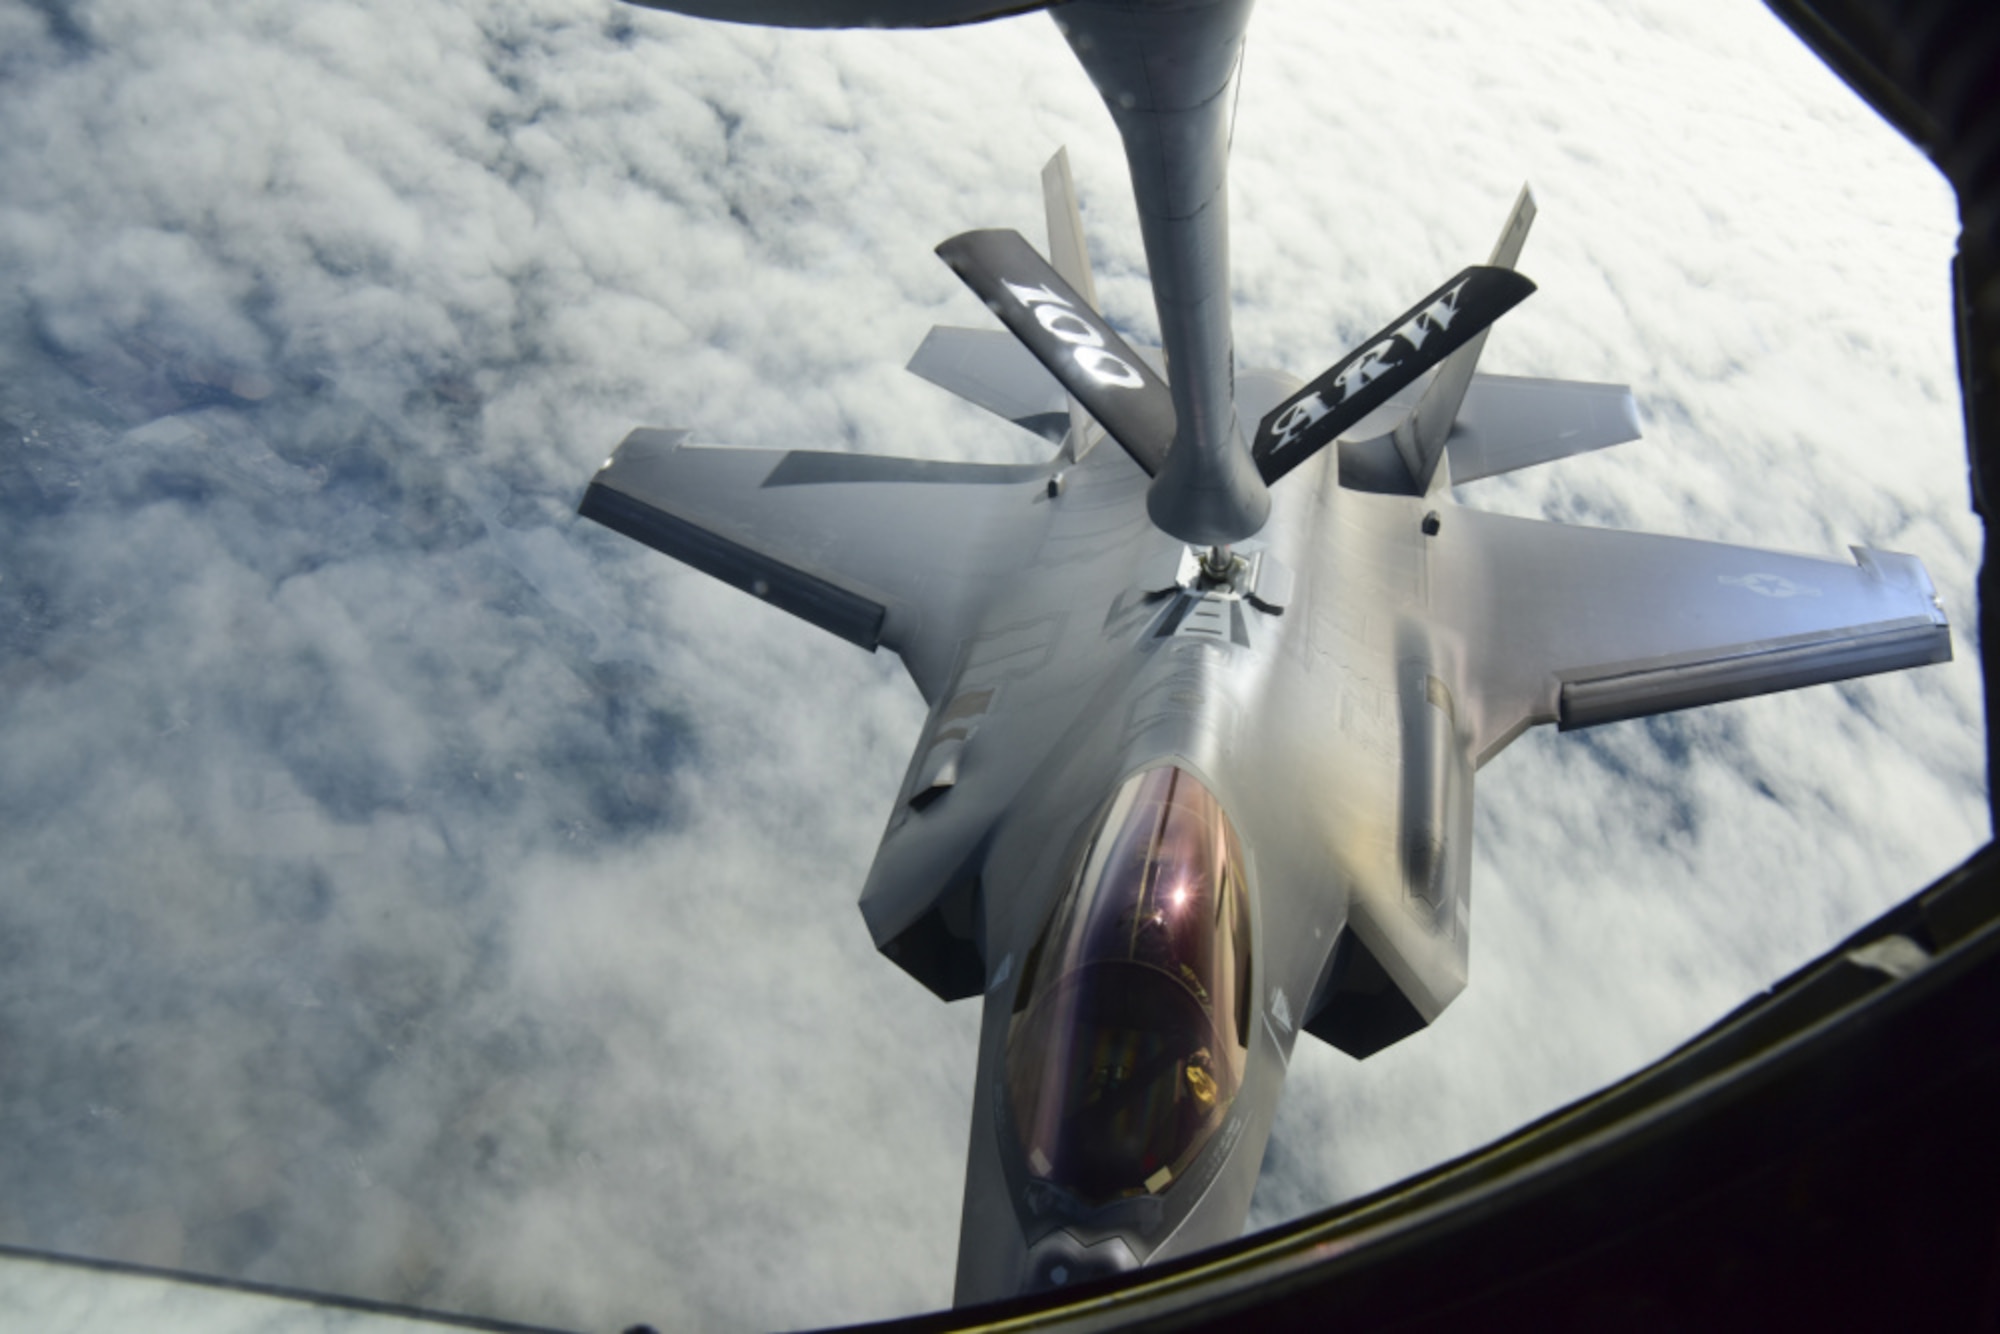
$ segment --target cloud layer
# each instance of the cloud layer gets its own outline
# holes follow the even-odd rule
[[[928,325],[987,318],[928,249],[971,225],[1040,231],[1039,164],[1069,144],[1109,315],[1142,336],[1152,313],[1120,155],[1106,115],[1045,17],[943,33],[769,33],[572,0],[473,5],[41,2],[0,9],[0,841],[0,1240],[563,1325],[729,1328],[854,1321],[949,1300],[977,1012],[939,1004],[873,952],[853,904],[922,709],[893,659],[868,657],[572,517],[584,480],[632,425],[690,425],[705,439],[991,459],[1037,458],[1044,447],[900,372]],[[1313,1046],[1296,1058],[1251,1221],[1276,1223],[1475,1145],[1660,1053],[1986,839],[1969,517],[1947,310],[1953,201],[1941,180],[1755,4],[1693,17],[1666,3],[1490,5],[1423,15],[1264,0],[1251,31],[1233,174],[1239,359],[1309,375],[1486,248],[1523,178],[1543,204],[1523,265],[1542,290],[1492,336],[1488,370],[1632,382],[1646,441],[1464,490],[1483,507],[1830,554],[1854,541],[1922,555],[1957,627],[1957,664],[1569,737],[1532,734],[1480,774],[1473,986],[1434,1029],[1363,1064]]]

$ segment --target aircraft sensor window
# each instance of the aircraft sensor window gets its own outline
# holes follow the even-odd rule
[[[1184,1172],[1221,1123],[1242,1082],[1250,1002],[1248,906],[1239,842],[1218,801],[1196,778],[1176,766],[1160,766],[1132,776],[1115,793],[1081,861],[1079,871],[1029,958],[1012,1018],[1006,1053],[1006,1082],[1021,1153],[1031,1173],[1093,1205],[1166,1188]]]

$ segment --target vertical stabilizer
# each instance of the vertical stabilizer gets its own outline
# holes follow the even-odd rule
[[[1394,431],[1394,442],[1420,493],[1430,492],[1437,478],[1437,467],[1470,384],[1489,330],[1483,330],[1445,360],[1417,406]],[[1487,265],[1495,267],[1514,269],[1537,211],[1530,188],[1524,183]]]
[[[1091,270],[1074,183],[1065,146],[1047,162],[1041,174],[1052,268],[1094,309],[1101,312]],[[1072,462],[1085,456],[1091,444],[1092,419],[1074,396],[1068,398],[1069,429],[1062,446],[1062,457]]]
[[[1090,265],[1074,183],[1066,148],[1059,148],[1043,169],[1041,176],[1049,238],[1049,251],[1052,267],[1093,309],[1101,312]]]

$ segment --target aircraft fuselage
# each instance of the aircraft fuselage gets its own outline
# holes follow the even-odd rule
[[[978,1301],[1216,1243],[1240,1234],[1293,1043],[1314,1011],[1340,1007],[1334,950],[1354,899],[1401,916],[1367,942],[1375,956],[1415,928],[1430,950],[1392,961],[1434,1013],[1463,982],[1466,836],[1471,811],[1469,741],[1451,726],[1452,661],[1426,615],[1424,592],[1433,539],[1423,523],[1439,502],[1343,490],[1331,465],[1279,493],[1266,530],[1235,553],[1242,567],[1233,585],[1204,584],[1194,552],[1152,527],[1145,506],[1148,478],[1118,452],[1102,447],[1061,473],[1058,491],[1024,482],[1020,502],[1044,510],[1037,552],[992,601],[966,640],[912,760],[884,848],[913,823],[947,819],[955,800],[981,801],[981,734],[1005,727],[994,751],[1041,743],[1047,751],[1024,775],[982,848],[975,899],[985,1007],[961,1242],[958,1301]],[[1234,827],[1244,854],[1251,937],[1247,1069],[1225,1120],[1185,1175],[1153,1193],[1139,1187],[1093,1209],[1040,1186],[1010,1110],[1003,1063],[1029,956],[1071,886],[1103,806],[1129,776],[1166,764],[1187,770],[1212,792]],[[1297,385],[1289,377],[1244,375],[1238,390],[1245,412],[1261,412]],[[952,784],[930,789],[940,746],[952,750]]]

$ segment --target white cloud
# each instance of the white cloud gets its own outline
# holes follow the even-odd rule
[[[1104,112],[1046,18],[945,33],[776,34],[568,0],[462,7],[176,3],[2,9],[0,408],[0,1044],[0,1238],[555,1323],[723,1327],[843,1322],[949,1298],[977,1012],[939,1004],[872,951],[853,903],[922,709],[891,659],[872,659],[568,515],[590,471],[633,424],[689,425],[709,439],[1003,459],[1044,449],[897,370],[931,323],[987,319],[928,250],[967,226],[1041,227],[1036,171],[1068,142],[1109,312],[1140,333],[1153,323],[1120,155]],[[1985,836],[1969,517],[1945,288],[1953,205],[1942,182],[1754,4],[1692,17],[1668,4],[1487,5],[1428,15],[1266,0],[1253,24],[1233,175],[1240,356],[1309,375],[1488,246],[1522,178],[1543,204],[1523,265],[1542,290],[1492,336],[1490,370],[1631,381],[1647,414],[1645,442],[1466,489],[1470,504],[1825,553],[1859,541],[1923,555],[1958,629],[1955,665],[1574,737],[1530,736],[1480,775],[1473,985],[1435,1029],[1361,1065],[1309,1044],[1295,1061],[1253,1220],[1270,1223],[1471,1146],[1654,1056],[1964,855]]]

